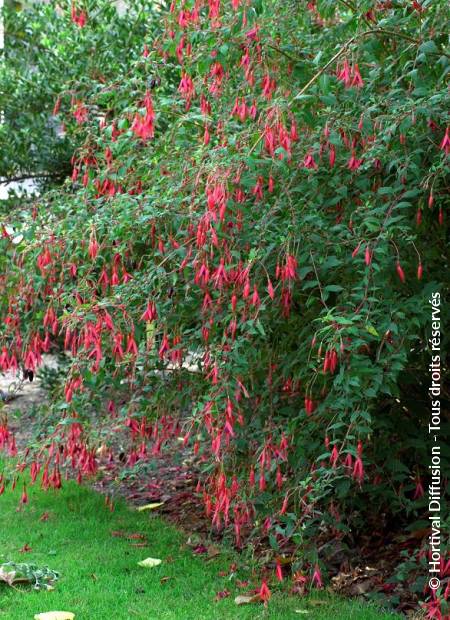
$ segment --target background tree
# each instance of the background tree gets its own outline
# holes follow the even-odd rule
[[[0,126],[0,179],[35,178],[40,182],[60,182],[71,173],[71,156],[78,145],[68,122],[68,127],[61,118],[54,114],[62,103],[66,108],[76,104],[75,97],[88,98],[106,84],[121,81],[142,51],[142,40],[153,35],[157,25],[155,19],[149,30],[155,4],[137,0],[126,12],[118,11],[115,2],[93,4],[89,18],[89,32],[73,23],[67,28],[67,3],[53,3],[7,2],[4,14],[5,46],[0,67],[1,75],[0,107],[3,111],[3,122]],[[101,114],[105,111],[98,108],[97,113]]]

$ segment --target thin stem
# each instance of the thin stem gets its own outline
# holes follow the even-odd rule
[[[275,45],[267,44],[267,47],[281,54],[287,58],[291,61],[297,64],[301,62],[301,59],[297,58],[294,57],[289,54]]]
[[[311,258],[313,266],[313,267],[317,280],[321,298],[323,304],[326,309],[329,310],[329,309],[324,298],[322,289],[319,278],[314,259],[313,253],[311,251],[310,253]]]

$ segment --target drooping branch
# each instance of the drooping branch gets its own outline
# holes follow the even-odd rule
[[[343,55],[354,42],[372,34],[383,34],[391,36],[395,36],[416,44],[421,43],[420,39],[416,39],[402,33],[380,28],[375,28],[363,32],[352,37],[344,43],[332,58],[316,72],[313,76],[291,100],[294,100],[300,97],[308,90],[311,85],[315,83],[322,74],[339,58]],[[251,154],[264,137],[262,133],[251,148],[249,153]]]
[[[15,182],[19,182],[23,181],[36,179],[55,178],[61,178],[66,175],[59,173],[42,173],[32,174],[28,173],[22,175],[11,177],[4,178],[0,180],[0,185],[3,185]]]
[[[324,72],[331,65],[342,55],[346,52],[350,45],[356,41],[372,34],[385,34],[390,36],[402,38],[412,43],[419,44],[420,40],[408,36],[403,34],[403,33],[377,28],[375,29],[367,30],[349,39],[327,63],[318,71],[300,91],[296,96],[297,97],[301,96]]]

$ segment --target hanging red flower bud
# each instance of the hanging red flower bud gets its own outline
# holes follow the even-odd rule
[[[88,250],[89,257],[93,260],[95,259],[98,253],[99,247],[99,246],[95,237],[94,233],[92,234],[91,235]]]
[[[264,491],[266,488],[266,481],[265,476],[263,471],[261,471],[260,474],[259,483],[259,487],[260,491]]]
[[[283,487],[283,477],[281,472],[280,467],[277,467],[276,478],[276,483],[279,490]]]
[[[25,484],[24,483],[22,495],[21,496],[20,503],[23,505],[27,503],[28,503],[28,497]]]
[[[405,283],[405,275],[403,270],[401,266],[399,261],[397,261],[396,268],[396,269],[398,276],[402,283]]]
[[[352,258],[355,258],[359,252],[362,242],[359,242],[357,246],[355,248],[352,253]]]
[[[330,168],[333,168],[335,164],[336,155],[335,151],[335,147],[332,145],[330,145],[329,148],[329,162]]]
[[[203,139],[203,143],[205,146],[209,144],[210,140],[210,136],[208,128],[208,127],[205,123]]]
[[[336,445],[334,445],[330,456],[330,463],[334,469],[335,466],[336,468],[336,464],[339,456],[339,453]]]
[[[278,581],[282,582],[283,580],[283,574],[281,564],[279,560],[277,560],[276,563],[276,574]]]
[[[358,483],[361,487],[361,485],[364,479],[364,469],[361,457],[359,455],[355,461],[352,474],[353,479],[355,479]]]
[[[289,500],[289,495],[287,492],[284,498],[280,512],[281,515],[285,514],[287,511]]]
[[[419,262],[417,270],[417,279],[420,280],[422,279],[423,271],[423,267],[421,262]]]

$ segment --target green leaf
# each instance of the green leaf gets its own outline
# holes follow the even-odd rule
[[[378,338],[381,336],[379,334],[373,325],[367,324],[366,325],[366,331],[370,334]]]

